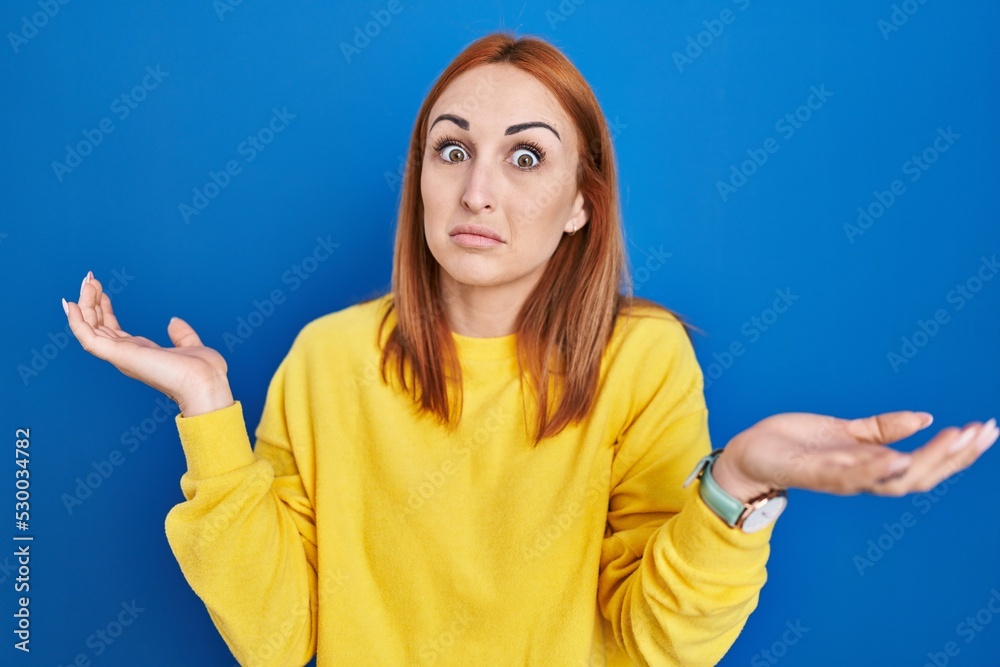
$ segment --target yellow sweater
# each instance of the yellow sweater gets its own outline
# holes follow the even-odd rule
[[[315,319],[302,329],[272,379],[252,450],[240,404],[176,421],[188,468],[180,482],[185,498],[165,518],[168,541],[190,586],[201,597],[223,638],[242,665],[303,665],[316,653],[319,666],[460,665],[464,666],[715,665],[731,646],[755,607],[764,581],[772,527],[749,535],[727,527],[699,498],[696,486],[680,486],[699,458],[711,451],[701,369],[681,324],[667,313],[619,320],[603,359],[596,403],[588,419],[531,449],[521,401],[514,336],[474,338],[454,334],[464,375],[464,413],[458,430],[452,436],[430,416],[416,413],[410,398],[380,381],[377,328],[386,296]]]

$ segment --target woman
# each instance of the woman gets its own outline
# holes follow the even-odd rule
[[[701,374],[685,325],[672,311],[628,296],[612,145],[600,108],[582,76],[560,52],[541,40],[492,34],[473,43],[442,73],[419,111],[413,134],[398,223],[391,293],[320,318],[303,328],[272,379],[252,449],[240,406],[229,390],[225,361],[180,318],[167,325],[173,349],[122,331],[99,281],[88,273],[78,303],[64,303],[73,332],[86,350],[172,397],[182,409],[176,421],[189,468],[180,481],[186,500],[168,514],[165,531],[183,572],[238,660],[247,665],[301,665],[317,653],[320,664],[714,665],[728,650],[758,602],[774,523],[790,486],[838,494],[898,495],[926,490],[974,461],[999,435],[994,421],[944,429],[911,455],[885,447],[931,424],[930,414],[905,410],[852,421],[804,413],[779,414],[758,422],[712,453]]]

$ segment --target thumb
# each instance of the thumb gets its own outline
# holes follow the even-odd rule
[[[848,422],[848,428],[851,433],[858,441],[873,444],[889,444],[904,439],[925,428],[933,422],[933,416],[926,412],[908,411],[894,411],[863,418],[853,419]]]
[[[188,347],[201,346],[202,343],[199,337],[190,325],[182,319],[177,317],[172,317],[168,324],[167,332],[171,340],[176,347]]]

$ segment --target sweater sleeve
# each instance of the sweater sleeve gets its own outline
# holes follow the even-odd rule
[[[285,383],[288,361],[286,356],[270,383],[255,447],[251,449],[241,403],[190,418],[175,417],[188,467],[180,482],[185,500],[167,514],[165,525],[167,539],[187,581],[206,606],[214,624],[241,665],[304,665],[314,656],[316,644],[317,575],[316,529],[313,510],[290,444],[285,416]]]
[[[689,340],[678,323],[659,348],[633,367],[636,378],[630,421],[618,440],[612,474],[607,528],[602,546],[597,598],[603,617],[610,623],[616,644],[636,665],[681,665],[688,667],[717,664],[733,644],[755,607],[767,574],[765,569],[773,525],[750,535],[729,527],[711,511],[697,493],[697,481],[685,489],[681,484],[700,458],[711,451],[702,373]]]

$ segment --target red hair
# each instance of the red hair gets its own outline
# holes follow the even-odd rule
[[[434,414],[441,422],[454,428],[461,413],[461,368],[441,300],[440,267],[425,242],[421,189],[421,169],[430,110],[443,91],[460,75],[483,64],[509,64],[533,76],[553,93],[575,125],[580,149],[576,186],[581,190],[589,212],[589,222],[574,234],[564,236],[517,317],[515,327],[522,388],[527,375],[536,403],[534,444],[587,416],[595,399],[603,352],[611,337],[617,317],[639,305],[650,306],[666,317],[675,317],[689,327],[678,314],[648,300],[632,296],[620,218],[616,171],[610,132],[594,93],[577,68],[554,46],[536,37],[517,37],[503,32],[486,35],[466,47],[439,76],[420,108],[414,125],[404,176],[395,243],[390,300],[379,330],[379,339],[392,311],[396,313],[396,322],[384,344],[381,360],[381,377],[386,380],[387,368],[393,363],[404,390],[412,394],[420,409]],[[449,398],[449,378],[453,379],[454,396]],[[555,389],[557,401],[549,394]]]

